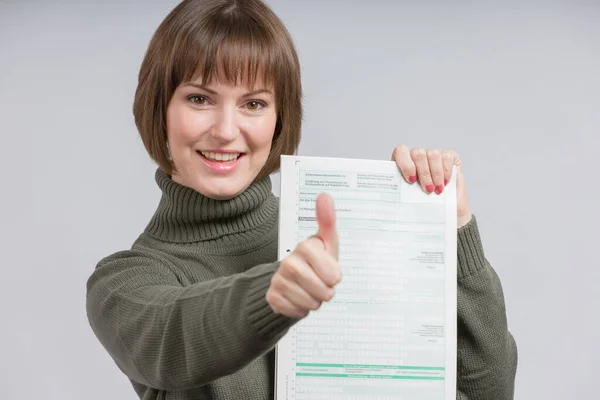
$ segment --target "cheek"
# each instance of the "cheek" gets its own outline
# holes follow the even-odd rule
[[[254,132],[254,143],[257,148],[256,151],[260,151],[260,150],[268,152],[270,150],[271,144],[274,134],[276,123],[276,115],[271,117],[265,118],[263,119],[255,125],[253,130]]]
[[[170,108],[167,113],[167,128],[170,139],[176,142],[187,142],[193,140],[196,134],[200,129],[203,124],[201,120],[199,120],[198,115],[187,108],[182,106]]]
[[[179,140],[180,133],[182,129],[181,124],[183,120],[180,115],[181,113],[181,108],[173,104],[168,107],[167,112],[167,131],[169,139],[174,142],[178,142]]]

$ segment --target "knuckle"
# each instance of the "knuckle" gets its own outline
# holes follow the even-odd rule
[[[440,159],[441,157],[441,150],[439,149],[431,149],[427,150],[427,155],[429,159]]]
[[[457,153],[452,150],[445,150],[442,152],[442,156],[444,160],[449,161],[453,160],[455,158],[456,154]]]
[[[394,153],[401,152],[409,149],[408,148],[405,144],[398,144],[394,149]]]
[[[297,263],[289,263],[287,266],[286,270],[287,276],[293,279],[293,280],[297,280],[302,274],[300,265]]]
[[[335,293],[335,289],[331,288],[327,288],[329,289],[326,291],[324,296],[326,301],[329,301],[334,297]]]
[[[274,296],[275,296],[276,292],[281,292],[284,287],[285,286],[284,281],[279,275],[274,275],[274,276],[271,281],[270,289],[272,298]]]
[[[411,149],[411,156],[415,161],[419,161],[425,158],[426,154],[426,153],[425,149],[421,148]]]
[[[297,273],[299,269],[299,261],[302,258],[295,255],[291,255],[282,261],[282,262],[278,271],[280,275],[285,276],[283,277],[289,278],[294,277]]]
[[[305,239],[307,240],[304,240],[298,244],[295,251],[298,253],[303,254],[305,253],[307,245],[307,243],[309,239]]]
[[[278,269],[277,268],[277,272],[279,272],[287,268],[287,267],[293,260],[296,257],[295,252],[286,257],[282,260]]]
[[[339,272],[334,280],[334,283],[332,284],[337,285],[341,282],[342,278],[341,271],[340,274]]]
[[[276,311],[279,307],[279,299],[272,289],[269,289],[266,294],[266,299],[271,308]]]
[[[396,146],[393,151],[393,157],[396,159],[398,159],[401,155],[409,150],[407,146],[403,144],[399,144],[401,145]]]
[[[322,241],[316,234],[307,239],[304,244],[305,254],[310,255],[311,255],[318,251],[320,247],[316,245],[320,243],[321,245]]]
[[[341,282],[342,276],[342,271],[338,261],[336,261],[333,266],[334,275],[333,284],[336,285]]]
[[[314,235],[304,240],[298,244],[298,250],[299,254],[303,256],[303,258],[310,255],[314,253],[315,249],[315,239]]]

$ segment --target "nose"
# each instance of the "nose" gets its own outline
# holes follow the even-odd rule
[[[239,134],[236,111],[233,107],[222,107],[216,114],[216,119],[215,124],[212,130],[212,136],[216,139],[223,143],[227,143],[236,139]]]

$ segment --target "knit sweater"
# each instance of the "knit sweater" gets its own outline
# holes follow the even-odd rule
[[[154,216],[129,250],[120,251],[100,260],[87,283],[87,316],[94,333],[122,372],[129,378],[139,398],[145,400],[274,399],[274,346],[298,320],[274,313],[264,298],[272,276],[279,266],[277,259],[278,222],[278,198],[271,193],[271,181],[269,177],[256,182],[235,198],[223,201],[211,199],[170,179],[161,169],[156,171],[156,181],[163,194]],[[503,295],[498,277],[484,256],[476,221],[475,217],[458,231],[458,342],[457,399],[478,399],[501,400],[512,399],[517,360],[516,344],[507,327]]]

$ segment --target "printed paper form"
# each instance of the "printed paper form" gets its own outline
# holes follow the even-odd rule
[[[294,326],[276,347],[276,400],[326,400],[428,400],[455,399],[456,361],[456,169],[442,195],[424,193],[418,184],[410,185],[404,181],[395,162],[289,156],[281,156],[281,174],[279,259],[283,259],[298,243],[316,232],[315,197],[322,192],[330,193],[334,200],[338,233],[340,238],[340,262],[343,272],[343,280],[336,288],[335,298]]]

